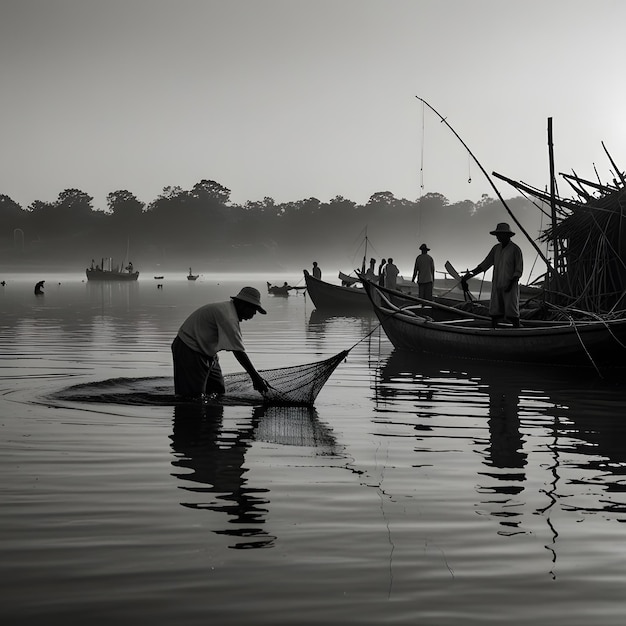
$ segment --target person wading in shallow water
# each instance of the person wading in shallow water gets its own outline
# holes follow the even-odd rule
[[[41,281],[37,282],[34,288],[34,294],[37,295],[43,295],[44,293],[43,288],[45,281]]]
[[[191,400],[206,394],[223,394],[225,390],[223,377],[217,355],[222,350],[230,351],[250,376],[254,389],[263,394],[268,390],[267,384],[259,374],[248,357],[243,344],[240,326],[240,321],[252,319],[256,313],[267,314],[261,304],[259,291],[253,287],[246,286],[229,301],[206,304],[190,314],[181,326],[171,346],[173,359],[175,395]]]
[[[519,280],[523,272],[523,257],[521,249],[510,239],[515,234],[506,223],[498,223],[496,229],[489,233],[495,235],[499,243],[493,246],[484,260],[474,269],[466,273],[461,280],[462,286],[466,292],[468,288],[467,282],[470,278],[493,267],[493,273],[489,313],[492,320],[492,327],[496,328],[498,319],[503,317],[510,321],[514,327],[520,327],[519,296]]]

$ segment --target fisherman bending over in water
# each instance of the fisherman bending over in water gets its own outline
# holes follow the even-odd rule
[[[237,360],[247,372],[252,380],[254,389],[263,394],[268,390],[268,385],[253,366],[244,348],[240,327],[240,321],[252,319],[256,313],[267,314],[260,304],[260,292],[252,287],[245,287],[229,301],[206,304],[190,314],[181,326],[171,346],[173,359],[175,394],[187,399],[195,399],[210,393],[222,394],[226,391],[217,353],[222,350],[231,351]]]

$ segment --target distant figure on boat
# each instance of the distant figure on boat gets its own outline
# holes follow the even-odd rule
[[[434,259],[428,253],[430,250],[424,242],[419,248],[421,252],[416,258],[411,282],[415,282],[417,276],[418,290],[418,296],[423,299],[428,300],[432,300],[433,296],[433,287],[435,275]]]
[[[230,351],[252,379],[254,389],[261,393],[268,390],[267,384],[252,364],[244,348],[240,326],[240,321],[252,319],[256,313],[267,314],[261,304],[259,291],[253,287],[243,287],[237,295],[231,297],[230,301],[206,304],[190,314],[182,324],[171,346],[173,359],[175,395],[188,399],[195,399],[205,394],[223,394],[225,390],[224,380],[217,356],[218,352],[223,350]]]
[[[489,313],[492,319],[492,327],[496,328],[498,319],[503,317],[511,322],[515,328],[520,326],[519,300],[520,296],[519,281],[523,272],[523,257],[521,249],[515,244],[511,242],[511,237],[515,234],[506,223],[498,223],[496,229],[489,233],[495,235],[499,243],[493,246],[484,260],[472,270],[467,272],[461,280],[462,288],[467,291],[467,281],[472,277],[493,267],[491,295]]]
[[[38,282],[37,282],[34,288],[34,294],[37,295],[43,295],[44,293],[43,288],[45,281],[43,280]]]
[[[380,263],[378,270],[378,283],[380,286],[384,286],[385,277],[384,274],[384,268],[387,262],[387,260],[383,258]]]
[[[372,258],[371,258],[369,262],[369,267],[365,273],[365,277],[369,280],[371,281],[375,281],[377,277],[376,274],[376,259]]]
[[[313,262],[312,274],[314,278],[320,279],[321,281],[322,274],[321,270],[319,267],[317,262]]]
[[[386,265],[383,271],[385,275],[384,284],[385,287],[391,289],[397,289],[397,277],[399,273],[399,270],[395,264],[394,265],[393,260],[391,257],[387,259]]]
[[[134,272],[133,271],[133,266],[132,262],[129,262],[127,266],[124,268],[130,273]]]
[[[0,285],[4,287],[6,285],[6,281],[2,280],[0,283]]]
[[[268,282],[267,281],[268,293],[275,295],[279,295],[284,296],[289,295],[289,290],[294,289],[286,282],[281,286],[275,286]]]

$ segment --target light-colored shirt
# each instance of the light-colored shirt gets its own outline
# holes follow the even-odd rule
[[[412,281],[417,275],[418,279],[418,283],[427,283],[434,282],[435,269],[433,258],[427,254],[421,254],[416,257]]]
[[[477,267],[483,272],[493,266],[493,272],[492,283],[495,288],[505,288],[513,278],[520,279],[523,272],[523,259],[521,249],[514,243],[509,241],[505,248],[499,243],[493,246],[487,256]]]
[[[178,330],[178,337],[191,349],[202,354],[213,357],[221,350],[232,351],[245,351],[241,333],[240,325],[235,306],[232,301],[228,301],[208,304],[201,307],[189,315]]]

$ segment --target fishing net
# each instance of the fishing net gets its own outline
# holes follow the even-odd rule
[[[323,456],[333,454],[337,445],[335,437],[330,428],[321,422],[314,407],[306,406],[265,406],[256,409],[259,418],[256,427],[254,435],[254,440],[275,444],[291,446],[309,447],[316,456]]]
[[[275,405],[294,405],[311,406],[326,382],[336,368],[345,358],[350,351],[345,350],[325,360],[306,364],[273,369],[257,370],[262,378],[267,382],[269,389],[264,395],[264,403]],[[248,400],[258,402],[259,398],[258,392],[254,390],[251,379],[247,373],[243,372],[224,375],[225,390],[224,399],[243,401]]]

